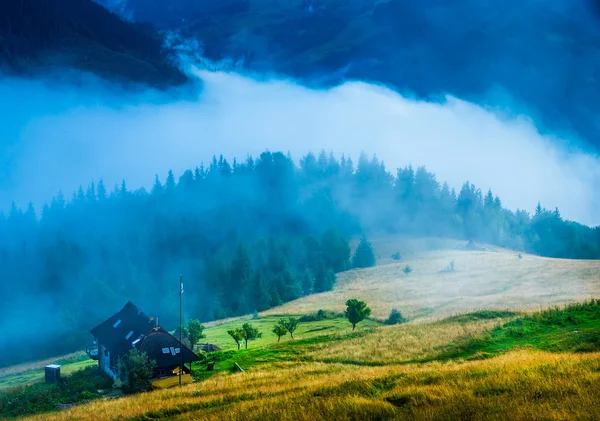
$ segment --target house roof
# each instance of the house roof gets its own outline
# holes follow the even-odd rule
[[[103,345],[112,353],[117,355],[126,353],[135,348],[142,352],[146,352],[149,358],[156,360],[158,367],[176,366],[181,363],[181,357],[183,353],[183,362],[187,363],[200,360],[188,347],[182,345],[176,338],[161,327],[155,327],[153,319],[142,312],[136,305],[129,301],[120,311],[90,331],[97,339],[99,344]],[[163,349],[169,351],[163,353]]]
[[[145,314],[136,305],[129,301],[121,310],[91,330],[92,335],[97,338],[98,342],[107,348],[111,353],[120,354],[127,352],[134,347],[133,342],[142,338],[152,330],[153,326],[153,319]]]
[[[182,356],[183,356],[183,362],[187,363],[200,360],[201,359],[187,347],[182,345],[177,338],[176,338],[161,327],[153,328],[135,347],[142,352],[146,352],[150,359],[155,359],[158,367],[167,367],[180,365]]]

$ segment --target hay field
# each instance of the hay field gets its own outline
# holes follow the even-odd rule
[[[357,298],[365,300],[373,310],[372,316],[383,319],[388,316],[392,308],[396,308],[411,320],[436,318],[483,309],[538,310],[553,305],[581,301],[600,295],[600,261],[555,259],[523,254],[520,260],[517,252],[487,247],[485,251],[473,251],[459,250],[455,247],[465,242],[450,242],[454,247],[437,250],[410,252],[398,262],[391,259],[392,252],[399,244],[388,239],[373,243],[379,264],[371,268],[352,270],[338,274],[338,280],[333,291],[307,296],[266,311],[261,314],[305,314],[322,309],[342,312],[347,298]],[[454,260],[455,271],[451,273],[441,272]],[[412,268],[413,272],[406,276],[402,271],[407,264]],[[429,243],[431,249],[436,245],[431,239]]]

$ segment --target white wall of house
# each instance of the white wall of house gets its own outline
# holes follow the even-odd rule
[[[110,363],[110,352],[103,345],[99,344],[99,368],[105,372],[114,380],[116,380],[118,376],[111,368]]]

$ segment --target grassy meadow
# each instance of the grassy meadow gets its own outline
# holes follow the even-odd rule
[[[124,398],[98,400],[64,411],[41,414],[30,419],[48,420],[95,419],[134,420],[164,419],[175,420],[308,420],[321,419],[374,420],[399,419],[422,420],[467,420],[598,419],[600,415],[600,396],[597,389],[600,379],[600,343],[594,337],[600,330],[600,303],[595,301],[584,305],[526,315],[497,312],[482,312],[417,324],[363,327],[354,332],[341,331],[334,335],[313,336],[260,345],[235,353],[235,361],[254,359],[254,364],[247,364],[244,374],[231,371],[232,360],[203,380],[181,388],[145,393]],[[554,347],[555,335],[559,329],[575,330],[587,335],[558,348]],[[523,340],[523,332],[537,332],[529,341]],[[397,349],[394,344],[405,344]]]
[[[332,291],[310,295],[269,310],[262,314],[306,314],[322,309],[338,312],[344,310],[344,302],[349,298],[359,298],[369,303],[373,311],[372,317],[385,319],[393,308],[397,308],[411,320],[435,319],[461,313],[487,309],[535,311],[554,305],[582,301],[600,295],[600,261],[555,259],[523,254],[519,259],[518,253],[504,250],[465,251],[454,248],[408,253],[397,262],[391,258],[394,248],[385,242],[382,247],[376,249],[380,264],[371,268],[347,271],[338,275],[338,280]],[[443,272],[451,262],[454,262],[454,272]],[[408,264],[413,270],[408,276],[402,271]]]
[[[408,242],[383,240],[374,244],[379,266],[340,273],[334,291],[308,296],[260,314],[208,323],[202,343],[217,344],[222,350],[205,356],[205,361],[215,360],[214,370],[207,370],[206,362],[194,364],[195,383],[179,388],[144,393],[116,399],[99,398],[63,411],[50,411],[25,418],[37,420],[222,420],[305,420],[324,419],[357,420],[600,420],[600,302],[589,298],[600,296],[600,262],[550,259],[497,249],[471,251],[459,250],[464,243],[430,239]],[[279,343],[271,330],[280,317],[314,315],[320,308],[331,312],[327,319],[301,322],[293,338],[284,336]],[[355,332],[340,314],[348,297],[366,300],[373,310],[372,318],[359,323]],[[226,331],[250,322],[262,332],[262,337],[239,350]],[[32,370],[0,373],[0,384],[32,381]],[[383,323],[392,308],[398,308],[410,321],[392,326]],[[85,362],[77,358],[62,367],[72,371]],[[406,276],[401,269],[410,264],[414,272]],[[454,260],[454,272],[442,271]],[[400,262],[390,257],[398,251],[401,255]],[[236,372],[234,363],[239,364],[245,372]]]
[[[61,365],[61,375],[69,375],[76,371],[80,370],[92,365],[97,365],[97,362],[92,360],[83,352],[78,352],[55,358],[33,362],[0,369],[0,389],[21,386],[43,381],[45,376],[44,371],[45,366],[51,364],[57,364]]]

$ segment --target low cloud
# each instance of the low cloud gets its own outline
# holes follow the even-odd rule
[[[21,207],[32,199],[37,208],[59,190],[68,194],[79,186],[102,177],[108,186],[124,178],[130,188],[150,187],[157,172],[163,180],[169,168],[177,174],[210,160],[213,154],[244,159],[248,154],[257,155],[266,149],[290,151],[295,158],[309,151],[331,150],[338,156],[344,153],[356,161],[361,151],[379,156],[392,171],[403,165],[424,166],[457,189],[468,179],[483,190],[491,188],[509,209],[523,208],[532,211],[539,200],[547,208],[559,207],[564,217],[592,225],[600,225],[600,158],[582,150],[565,150],[562,141],[539,134],[533,123],[524,117],[507,116],[452,97],[441,104],[409,99],[383,87],[354,81],[329,90],[311,90],[289,81],[253,78],[232,73],[195,70],[196,75],[203,81],[203,90],[191,100],[168,100],[156,94],[127,94],[110,91],[93,82],[77,88],[11,80],[0,81],[0,110],[5,120],[0,128],[0,165],[0,207],[6,208],[14,198]]]

